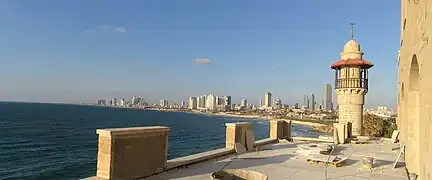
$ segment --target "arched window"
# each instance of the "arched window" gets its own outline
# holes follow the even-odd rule
[[[414,54],[412,58],[411,65],[410,64],[409,81],[409,91],[418,91],[420,86],[419,81],[420,76],[419,73],[419,67],[417,59],[417,56]]]

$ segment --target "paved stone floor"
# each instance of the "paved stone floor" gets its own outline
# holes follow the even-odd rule
[[[245,169],[252,170],[266,174],[270,180],[312,180],[316,179],[321,180],[341,180],[345,179],[360,180],[368,179],[379,180],[398,180],[407,179],[406,172],[404,166],[403,160],[400,160],[396,169],[392,168],[393,164],[396,159],[399,152],[399,144],[384,143],[377,141],[369,144],[357,145],[352,145],[346,144],[337,146],[332,154],[336,155],[348,157],[343,166],[337,168],[329,166],[310,164],[307,163],[304,157],[295,153],[298,144],[304,144],[310,142],[292,142],[282,141],[276,144],[270,144],[262,147],[259,152],[246,153],[239,156],[239,159],[232,160],[225,169]],[[231,157],[225,157],[218,159],[204,162],[192,165],[184,168],[172,170],[147,179],[156,180],[180,179],[191,180],[200,180],[211,179],[210,174],[219,170],[230,161]],[[361,164],[361,159],[366,156],[370,156],[375,157],[374,170],[370,172],[364,171],[359,171]]]

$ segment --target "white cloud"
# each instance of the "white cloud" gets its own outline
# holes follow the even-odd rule
[[[93,29],[86,31],[87,32],[103,32],[101,31],[109,32],[122,33],[126,33],[128,32],[126,28],[122,27],[111,26],[107,25],[102,25],[104,26],[98,26]]]
[[[127,31],[125,28],[121,27],[117,27],[116,26],[115,31],[121,33],[126,33]]]
[[[200,64],[211,64],[211,61],[209,59],[205,58],[198,58],[194,60],[195,63]]]

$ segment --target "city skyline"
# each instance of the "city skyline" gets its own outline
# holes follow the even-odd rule
[[[9,101],[66,102],[76,103],[119,97],[142,96],[157,102],[161,99],[179,102],[197,94],[230,94],[235,102],[240,102],[243,97],[251,103],[257,103],[263,99],[262,93],[268,91],[274,95],[271,99],[281,99],[284,104],[301,103],[304,93],[313,93],[317,103],[323,99],[322,84],[333,84],[334,74],[330,68],[331,64],[339,59],[344,45],[349,40],[349,22],[357,22],[356,37],[365,53],[365,59],[373,61],[376,66],[370,72],[370,89],[366,98],[366,107],[375,107],[379,105],[396,106],[396,90],[397,50],[399,46],[400,3],[390,1],[374,2],[374,6],[364,2],[348,2],[342,1],[309,3],[300,1],[290,2],[271,2],[247,1],[229,1],[207,2],[192,0],[185,2],[153,1],[116,2],[96,1],[89,2],[85,1],[61,2],[45,0],[45,2],[4,1],[0,2],[0,40],[0,59],[3,64],[0,73],[3,79],[0,91],[0,100]],[[343,10],[352,7],[360,9],[348,12]],[[171,11],[171,7],[178,7],[181,11]],[[361,13],[361,9],[368,9],[368,14]]]

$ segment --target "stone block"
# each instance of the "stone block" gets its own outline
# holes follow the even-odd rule
[[[233,149],[234,149],[234,147],[235,143],[239,143],[245,146],[246,146],[246,131],[249,130],[253,130],[252,125],[252,123],[248,122],[241,122],[237,123],[226,123],[226,148]]]
[[[114,180],[121,179],[134,179],[148,176],[162,170],[166,167],[167,157],[169,128],[158,126],[152,127],[121,128],[115,129],[105,129],[97,130],[97,134],[99,134],[98,157],[97,164],[97,177]]]
[[[275,139],[291,139],[291,121],[279,120],[273,120],[271,121],[270,122],[270,138]]]
[[[346,141],[348,137],[348,135],[346,131],[346,124],[340,123],[336,123],[332,124],[334,125],[334,131],[338,131],[333,133],[336,135],[337,135],[337,144],[344,144]]]

